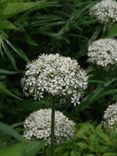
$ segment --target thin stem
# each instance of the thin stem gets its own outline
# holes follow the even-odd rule
[[[51,120],[51,156],[55,156],[55,103],[53,103],[52,106]]]

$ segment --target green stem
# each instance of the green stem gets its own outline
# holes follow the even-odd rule
[[[55,103],[53,103],[52,106],[51,120],[51,156],[55,156]]]
[[[103,39],[106,35],[107,31],[107,24],[105,24],[103,28],[102,37]]]
[[[102,34],[102,38],[108,37],[109,30],[111,29],[112,25],[111,23],[107,23],[109,24],[105,24],[103,30]]]

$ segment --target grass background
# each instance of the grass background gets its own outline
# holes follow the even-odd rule
[[[78,124],[84,122],[90,121],[99,124],[102,119],[104,110],[106,109],[109,104],[114,103],[117,99],[117,73],[116,66],[107,71],[96,66],[88,63],[87,50],[90,43],[95,40],[104,37],[116,37],[117,31],[117,26],[113,25],[108,32],[105,33],[105,36],[102,35],[105,25],[99,24],[96,20],[89,16],[89,8],[97,1],[87,0],[66,0],[68,1],[59,0],[25,1],[21,0],[1,0],[0,3],[0,72],[0,141],[1,156],[12,156],[14,151],[16,156],[22,155],[22,149],[25,156],[35,156],[39,150],[39,146],[42,150],[44,147],[44,142],[32,142],[28,143],[22,138],[23,130],[23,121],[28,114],[41,108],[45,108],[50,107],[50,102],[48,98],[39,102],[32,99],[27,99],[24,95],[21,87],[20,80],[24,73],[26,64],[30,61],[36,58],[43,53],[52,54],[58,53],[64,56],[68,56],[77,60],[80,64],[87,72],[89,76],[89,84],[84,96],[81,101],[80,105],[75,107],[69,102],[57,105],[56,108],[60,110],[72,119]],[[30,147],[32,147],[32,151],[30,151]],[[71,154],[71,156],[75,156],[75,154]],[[47,150],[45,155],[48,155]],[[18,153],[16,155],[15,149]],[[25,146],[25,153],[24,151]]]

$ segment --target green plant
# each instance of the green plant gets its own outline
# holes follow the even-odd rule
[[[117,133],[116,133],[113,131],[105,130],[102,125],[93,126],[95,125],[88,123],[80,123],[76,128],[75,133],[76,131],[74,138],[70,140],[71,141],[65,143],[61,146],[56,149],[57,156],[63,155],[64,156],[100,156],[116,156],[117,150]]]
[[[51,106],[50,97],[48,96],[43,100],[39,102],[30,98],[28,99],[23,95],[20,83],[20,79],[24,73],[25,64],[31,60],[37,58],[40,54],[44,53],[48,54],[53,53],[58,53],[64,56],[68,56],[74,59],[77,59],[81,66],[85,68],[89,76],[88,88],[84,95],[80,104],[74,108],[74,107],[69,100],[57,102],[58,103],[54,106],[72,119],[77,122],[92,121],[101,122],[104,111],[108,105],[117,101],[116,92],[117,94],[117,77],[117,67],[115,66],[110,70],[106,71],[98,67],[87,62],[87,51],[88,47],[93,41],[103,37],[109,37],[116,38],[117,34],[117,27],[116,23],[111,25],[106,25],[99,24],[96,20],[89,16],[89,8],[97,1],[89,0],[69,0],[65,1],[61,0],[11,0],[0,0],[0,72],[0,120],[3,124],[5,123],[21,136],[24,130],[23,126],[24,118],[32,112],[44,108],[48,108]],[[14,138],[14,134],[9,136],[10,131],[8,127],[3,127],[3,130],[1,125],[0,136],[0,154],[5,155],[5,154],[14,155],[12,152],[19,151],[17,155],[21,153],[23,149],[22,146],[23,142]],[[63,155],[69,156],[69,154],[78,156],[79,151],[71,150],[77,146],[71,141],[64,144],[60,147],[60,151],[56,151],[60,156]],[[35,155],[48,156],[50,148],[40,150],[40,143],[37,144],[33,151]],[[109,138],[113,140],[112,146],[108,145],[107,149],[111,149],[110,156],[114,156],[114,150],[116,142],[114,139],[115,133],[111,138],[111,134],[101,129],[100,131],[104,132]],[[79,138],[83,144],[86,142],[75,135],[73,141],[79,143]],[[30,151],[33,148],[32,141],[27,151],[33,155]],[[97,134],[96,126],[93,126],[94,132],[91,131],[93,135]],[[84,146],[79,144],[78,147],[85,156],[80,146]],[[100,142],[101,138],[97,141],[95,135],[94,141]],[[78,126],[77,133],[80,129],[82,130],[81,126]],[[103,153],[104,156],[109,156],[109,154]],[[86,150],[91,152],[89,148]],[[83,134],[88,137],[86,133]],[[102,140],[101,143],[105,144]],[[7,147],[10,146],[10,149]]]

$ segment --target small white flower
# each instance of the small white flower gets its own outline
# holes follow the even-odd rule
[[[103,118],[104,119],[104,123],[106,123],[109,128],[113,128],[116,127],[117,129],[117,101],[115,104],[109,105],[107,109],[105,110]]]
[[[25,119],[24,126],[24,137],[29,140],[32,138],[44,139],[48,140],[48,142],[50,141],[51,133],[51,109],[41,109],[38,111],[36,111],[32,113]],[[55,138],[57,143],[60,143],[62,140],[71,138],[74,134],[72,128],[75,124],[74,122],[70,120],[59,111],[55,111]]]
[[[26,71],[24,77],[23,77],[21,82],[23,89],[23,90],[27,97],[28,96],[33,96],[35,100],[36,99],[40,100],[40,99],[44,98],[45,93],[52,94],[53,96],[57,96],[61,97],[66,96],[72,97],[70,96],[78,95],[77,102],[78,104],[79,102],[80,97],[82,97],[84,91],[87,87],[87,80],[88,78],[86,73],[80,66],[76,60],[73,60],[69,57],[65,57],[61,56],[58,54],[42,54],[39,58],[26,66]]]
[[[95,41],[89,46],[88,51],[88,57],[89,57],[88,61],[103,67],[108,67],[106,66],[117,64],[117,41],[114,39],[100,39]]]
[[[91,16],[96,18],[100,23],[110,23],[108,22],[112,23],[117,22],[117,2],[112,0],[103,0],[99,2],[93,6],[90,10],[90,14]]]

